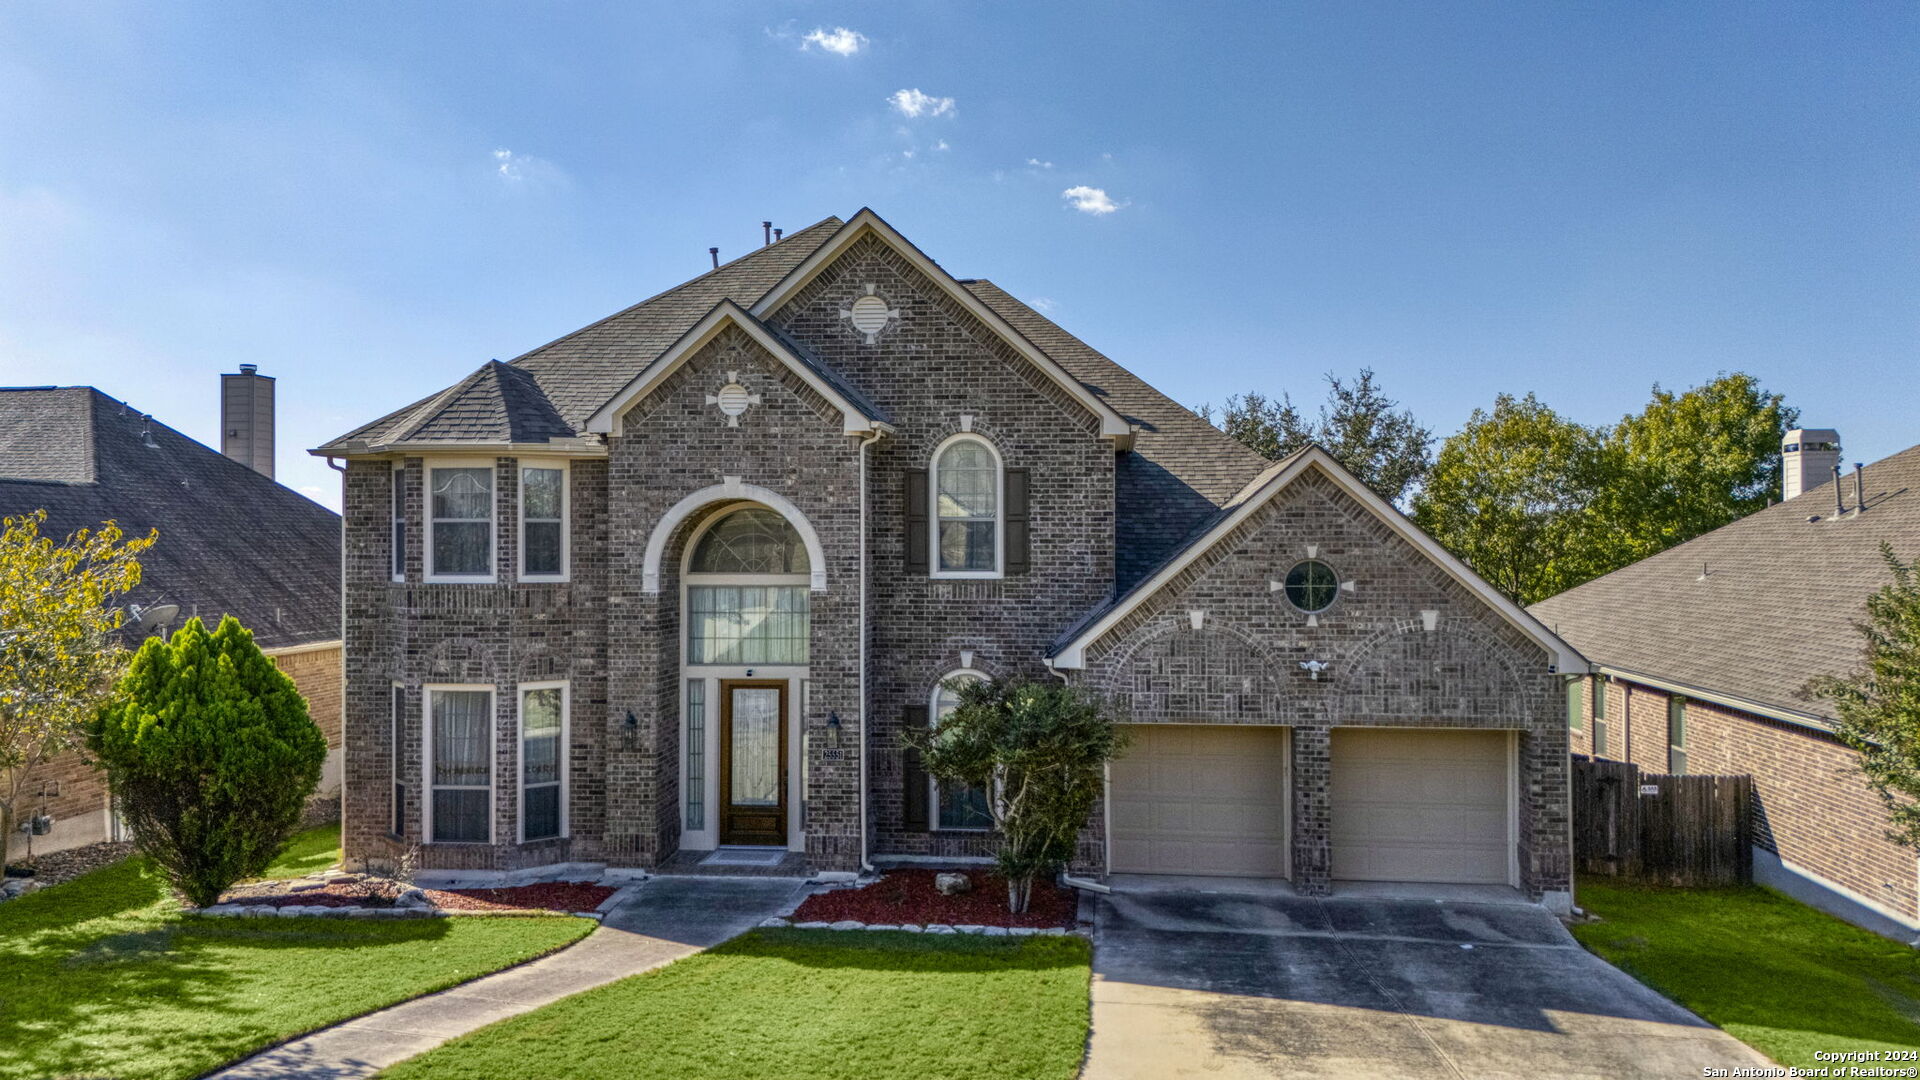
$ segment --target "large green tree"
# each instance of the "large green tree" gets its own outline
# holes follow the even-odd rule
[[[1678,394],[1656,387],[1646,408],[1607,426],[1590,428],[1563,417],[1533,397],[1499,396],[1491,412],[1476,410],[1462,431],[1444,441],[1423,489],[1412,502],[1416,522],[1491,582],[1521,603],[1532,603],[1700,535],[1767,506],[1778,490],[1780,437],[1797,422],[1797,412],[1747,374],[1734,373]]]
[[[1909,848],[1920,849],[1920,571],[1919,560],[1901,561],[1890,546],[1882,550],[1893,580],[1868,599],[1866,620],[1858,627],[1864,639],[1864,665],[1851,675],[1815,679],[1809,689],[1834,705],[1839,721],[1836,734],[1861,754],[1860,765],[1869,787],[1883,800],[1889,819],[1889,838]]]
[[[40,534],[44,510],[0,521],[0,868],[4,867],[9,838],[13,837],[19,801],[39,792],[32,782],[38,766],[58,754],[79,748],[85,728],[125,664],[127,654],[115,636],[124,616],[118,601],[140,582],[139,554],[152,544],[155,536],[126,540],[111,520],[96,530],[80,530],[60,543]]]
[[[198,618],[190,619],[168,639],[149,638],[137,653],[89,736],[89,748],[106,768],[123,813],[140,847],[195,905],[209,905],[236,880],[261,874],[290,838],[321,775],[328,747],[295,685],[254,643],[252,633],[229,615],[210,633]]]
[[[1444,442],[1424,486],[1413,500],[1414,521],[1501,591],[1523,602],[1536,601],[1593,576],[1595,565],[1583,534],[1590,524],[1589,507],[1598,484],[1599,438],[1595,432],[1561,416],[1529,394],[1521,399],[1502,394],[1491,411],[1475,410],[1461,431]]]
[[[1228,398],[1219,420],[1222,430],[1269,459],[1277,460],[1311,443],[1318,443],[1379,495],[1397,504],[1423,480],[1431,464],[1432,433],[1377,386],[1372,369],[1363,369],[1352,383],[1328,372],[1328,396],[1315,419],[1307,419],[1284,393],[1278,403],[1254,391]],[[1211,421],[1212,407],[1203,405],[1200,413]]]

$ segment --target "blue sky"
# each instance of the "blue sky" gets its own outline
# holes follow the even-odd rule
[[[1189,405],[1249,389],[1319,401],[1322,372],[1375,367],[1383,384],[1443,436],[1500,392],[1531,392],[1583,422],[1602,423],[1641,406],[1651,385],[1690,386],[1728,369],[1753,372],[1868,461],[1920,441],[1920,201],[1920,9],[1910,4],[864,4],[79,4],[15,0],[0,8],[0,384],[90,383],[213,443],[218,373],[250,360],[280,379],[280,478],[336,506],[337,478],[304,448],[677,282],[759,243],[761,219],[792,229],[869,204],[958,276],[988,276]]]

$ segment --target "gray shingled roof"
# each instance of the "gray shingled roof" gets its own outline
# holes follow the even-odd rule
[[[1863,618],[1867,597],[1891,580],[1880,549],[1889,542],[1902,559],[1920,558],[1920,445],[1866,467],[1867,510],[1837,516],[1830,483],[1530,607],[1531,612],[1596,663],[1784,709],[1831,718],[1829,705],[1801,696],[1804,685],[1815,676],[1844,674],[1861,664],[1862,639],[1853,625]],[[1854,504],[1854,480],[1848,475],[1841,489],[1850,510]]]
[[[182,618],[196,613],[209,622],[234,613],[268,649],[340,638],[340,518],[322,506],[156,421],[149,426],[138,413],[91,387],[0,390],[0,517],[47,509],[42,535],[62,537],[112,518],[131,536],[159,529],[159,541],[142,557],[143,579],[129,601],[145,604],[163,601],[181,604]],[[146,446],[142,432],[150,432],[155,446]]]
[[[844,222],[834,216],[505,364],[491,363],[454,386],[361,427],[320,449],[346,453],[366,446],[539,441],[578,435],[589,417],[724,300],[748,308],[826,242]],[[1214,519],[1220,507],[1270,463],[988,281],[971,279],[960,284],[1138,428],[1132,452],[1120,457],[1116,480],[1116,591],[1124,591]],[[865,394],[801,344],[769,327],[799,358],[870,417],[888,419]]]
[[[724,299],[747,308],[820,247],[844,222],[831,217],[516,358],[510,366],[530,375],[569,437],[583,430],[588,418]],[[505,412],[484,400],[475,403],[468,398],[489,393],[479,382],[486,367],[456,386],[366,424],[319,448],[346,452],[361,444],[512,441]]]

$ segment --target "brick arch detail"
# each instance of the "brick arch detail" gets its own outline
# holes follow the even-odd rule
[[[1104,690],[1126,701],[1135,721],[1200,720],[1227,723],[1279,723],[1283,690],[1279,677],[1281,663],[1248,631],[1210,615],[1196,631],[1184,613],[1169,613],[1145,625],[1116,650],[1103,680]]]
[[[1329,722],[1338,724],[1345,720],[1372,719],[1436,721],[1461,720],[1484,726],[1488,719],[1508,721],[1517,728],[1526,724],[1527,685],[1519,674],[1509,646],[1487,634],[1470,621],[1455,617],[1440,620],[1430,632],[1419,619],[1401,619],[1381,628],[1353,649],[1331,676],[1337,688],[1328,705]]]
[[[727,477],[725,482],[689,494],[663,514],[650,535],[643,562],[643,591],[649,594],[659,594],[661,590],[661,564],[669,542],[682,522],[712,502],[744,500],[761,504],[780,514],[795,528],[807,550],[810,563],[810,589],[816,593],[827,589],[826,557],[817,534],[803,512],[788,498],[767,488],[744,483],[738,477]]]

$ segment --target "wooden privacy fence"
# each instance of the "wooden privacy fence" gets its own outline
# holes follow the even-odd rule
[[[1573,757],[1573,819],[1575,864],[1577,873],[1622,877],[1662,884],[1684,886],[1743,884],[1752,880],[1752,838],[1751,776],[1744,775],[1677,775],[1645,773],[1630,763]]]

